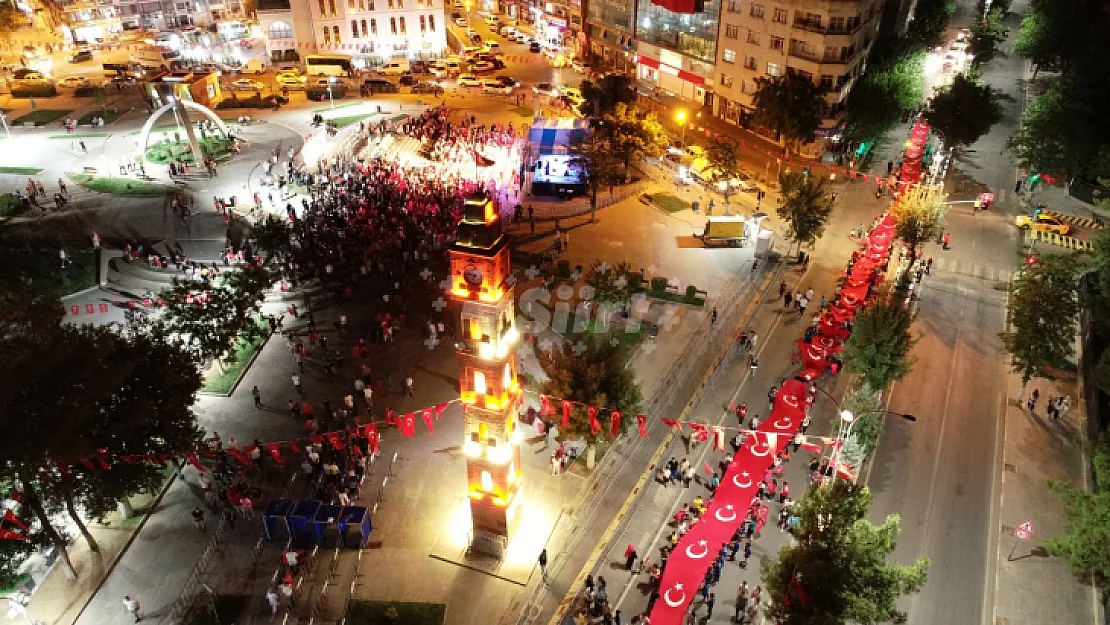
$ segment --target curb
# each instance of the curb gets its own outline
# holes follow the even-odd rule
[[[268,344],[270,339],[274,333],[270,333],[254,353],[244,367],[242,371],[231,388],[228,393],[217,393],[198,390],[198,395],[213,397],[221,397],[228,398],[232,396],[258,357]]]

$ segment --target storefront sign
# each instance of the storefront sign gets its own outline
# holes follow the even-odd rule
[[[552,26],[561,29],[565,29],[568,25],[567,19],[562,18],[548,15],[546,18],[547,23]]]

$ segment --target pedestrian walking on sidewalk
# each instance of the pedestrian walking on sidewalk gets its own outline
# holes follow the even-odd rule
[[[409,375],[406,376],[405,385],[405,395],[410,397],[414,397],[413,383],[413,379],[410,373]]]
[[[140,612],[141,608],[140,604],[138,600],[129,595],[128,595],[123,598],[123,603],[126,611],[134,617],[134,622],[138,623],[143,619]]]
[[[291,377],[292,384],[297,392],[300,396],[304,397],[304,393],[303,388],[301,384],[301,378],[297,373],[293,373]]]
[[[779,286],[779,298],[780,298],[784,297],[785,291],[786,293],[787,283],[784,281],[782,281]]]
[[[253,398],[254,404],[257,408],[262,408],[262,404],[260,396],[260,391],[257,385],[254,385],[251,390],[251,394]]]
[[[271,608],[272,614],[276,616],[279,606],[279,597],[275,588],[272,586],[266,591],[266,599]]]
[[[711,313],[711,325],[715,325],[715,323],[718,317],[718,312],[716,307],[713,307]]]
[[[1039,398],[1039,389],[1034,389],[1028,399],[1026,405],[1027,409],[1030,413],[1034,413],[1037,402]]]
[[[632,571],[637,558],[637,553],[634,545],[630,544],[629,543],[624,554],[625,558],[625,567],[627,571]]]
[[[784,305],[784,309],[789,309],[793,300],[793,296],[790,292],[786,292],[783,296]]]
[[[192,511],[191,515],[193,520],[199,531],[204,532],[205,530],[205,514],[201,508],[197,507]]]
[[[707,611],[706,620],[711,619],[715,602],[715,592],[710,592],[708,597],[706,601]]]
[[[743,551],[744,557],[742,562],[740,563],[740,567],[746,569],[748,564],[748,562],[752,555],[752,550],[751,541],[749,540],[745,543]]]
[[[749,598],[748,584],[744,580],[738,589],[736,597],[734,621],[741,622],[741,615],[746,609]]]
[[[548,559],[546,549],[543,549],[539,555],[538,560],[539,565],[543,579],[547,579],[547,569]]]

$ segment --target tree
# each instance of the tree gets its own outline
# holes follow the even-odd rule
[[[900,122],[902,112],[917,107],[922,100],[926,52],[918,47],[908,46],[906,41],[901,39],[886,39],[877,44],[868,61],[868,68],[852,88],[849,96],[846,120],[846,134],[854,141],[870,140],[881,136]]]
[[[1034,377],[1053,379],[1055,369],[1065,364],[1072,355],[1079,309],[1077,293],[1077,260],[1071,256],[1044,254],[1037,257],[1033,264],[1025,266],[1015,279],[1007,312],[1008,331],[1000,334],[1003,345],[1012,358],[1012,371],[1022,374],[1023,388]]]
[[[629,167],[632,163],[646,157],[656,157],[662,155],[666,149],[667,141],[665,130],[653,112],[642,112],[630,105],[618,101],[613,111],[602,116],[602,123],[600,127],[609,141],[612,151],[622,164],[626,175]]]
[[[1049,486],[1062,501],[1067,515],[1063,535],[1052,538],[1045,543],[1045,548],[1050,554],[1067,560],[1074,574],[1081,577],[1093,576],[1098,585],[1103,586],[1110,580],[1110,527],[1105,520],[1110,517],[1110,490],[1106,486],[1110,481],[1110,440],[1104,435],[1097,445],[1093,455],[1093,466],[1096,488],[1095,492],[1089,492],[1078,486],[1066,482],[1050,481]]]
[[[728,140],[712,139],[706,147],[705,155],[708,165],[714,173],[712,182],[716,183],[725,182],[722,192],[727,206],[729,196],[732,190],[731,182],[739,177],[741,173],[741,161],[739,148],[737,144]]]
[[[816,131],[819,127],[826,108],[823,89],[807,78],[789,69],[785,74],[773,78],[759,77],[755,79],[757,90],[753,97],[754,121],[759,125],[774,131],[780,136],[788,149],[794,149],[797,145],[814,141]]]
[[[222,370],[224,361],[239,339],[248,340],[258,337],[263,330],[256,321],[265,289],[270,286],[270,276],[263,266],[248,265],[237,271],[226,272],[219,277],[205,281],[175,281],[172,287],[162,293],[165,305],[164,331],[176,336],[182,345],[196,352],[204,360],[215,360]]]
[[[850,338],[843,351],[843,361],[848,372],[861,374],[861,383],[866,383],[871,389],[883,389],[893,382],[901,379],[911,371],[913,362],[910,353],[916,341],[911,335],[912,319],[908,310],[894,297],[888,296],[876,300],[857,315]]]
[[[1005,12],[993,7],[989,12],[972,27],[969,43],[969,51],[973,56],[972,62],[977,66],[988,62],[1000,53],[998,47],[1007,37],[1010,31],[1001,24]]]
[[[776,557],[765,556],[761,560],[764,584],[772,601],[766,615],[785,625],[838,625],[848,623],[867,625],[886,622],[905,623],[906,614],[898,610],[897,602],[903,595],[918,592],[924,585],[930,561],[923,557],[910,566],[887,562],[887,557],[894,551],[900,528],[899,515],[889,515],[881,526],[872,525],[866,518],[874,498],[867,488],[839,480],[824,488],[811,488],[797,505],[800,521],[795,534],[797,541],[782,548]]]
[[[585,80],[581,84],[580,89],[585,103],[580,109],[585,113],[593,117],[600,117],[615,110],[618,104],[623,103],[629,105],[634,104],[636,97],[632,85],[631,78],[622,74],[609,74],[597,81]]]
[[[543,393],[551,397],[575,401],[567,428],[559,433],[570,440],[585,440],[587,444],[587,469],[593,469],[597,441],[609,437],[611,413],[605,408],[618,410],[623,413],[618,430],[623,433],[635,419],[635,415],[642,410],[642,394],[634,372],[628,365],[631,354],[625,345],[601,335],[596,341],[572,343],[568,341],[548,352],[537,350],[537,357],[548,378],[543,387]],[[603,430],[596,435],[591,432],[586,404],[599,407],[598,418]]]
[[[1094,369],[1094,382],[1098,389],[1110,396],[1110,349],[1106,349],[1101,353]]]
[[[1102,3],[1090,0],[1031,0],[1021,24],[1018,40],[1015,44],[1015,52],[1033,62],[1036,70],[1056,70],[1067,73],[1084,57],[1091,53],[1090,43],[1097,35],[1093,31],[1105,22],[1100,15]]]
[[[593,301],[600,303],[623,304],[629,301],[633,294],[634,282],[631,277],[632,273],[631,265],[627,262],[622,262],[614,267],[596,259],[588,269],[586,275],[586,283],[594,289]]]
[[[273,258],[282,259],[290,253],[290,242],[292,231],[289,222],[269,213],[265,218],[255,223],[250,226],[250,236],[266,255],[264,260],[267,264]]]
[[[989,86],[981,84],[966,74],[957,74],[951,83],[937,90],[925,115],[929,124],[942,133],[947,148],[954,148],[971,145],[982,136],[996,123],[1002,119],[1002,113],[998,93]]]
[[[913,193],[905,194],[892,204],[889,215],[895,220],[897,234],[911,249],[911,262],[915,259],[918,246],[937,237],[944,229],[949,207],[945,204],[946,196],[941,193],[923,189]]]
[[[955,8],[956,3],[952,0],[919,0],[916,4],[913,19],[907,28],[906,39],[919,47],[931,49],[945,42],[949,20]]]
[[[779,216],[791,226],[793,239],[799,244],[799,250],[802,243],[812,244],[822,235],[833,207],[833,202],[829,192],[829,181],[825,177],[797,172],[793,173],[785,172],[779,175],[779,183],[781,194],[780,204],[776,209]]]
[[[618,161],[610,141],[601,133],[595,130],[591,130],[582,138],[574,142],[570,147],[573,156],[571,161],[585,172],[590,193],[591,221],[596,221],[597,199],[598,193],[602,185],[612,184],[616,177]]]
[[[879,393],[865,380],[847,394],[841,403],[843,409],[851,412],[855,418],[852,430],[852,437],[857,441],[864,456],[868,455],[874,451],[884,428],[885,421]]]
[[[1028,171],[1051,174],[1063,179],[1079,177],[1092,178],[1110,175],[1110,168],[1101,156],[1103,148],[1110,142],[1110,130],[1105,123],[1100,104],[1109,93],[1105,86],[1093,85],[1079,78],[1063,77],[1030,104],[1018,130],[1008,141],[1008,146],[1018,165]]]
[[[1051,71],[1057,68],[1060,60],[1058,52],[1049,32],[1050,22],[1044,15],[1037,11],[1031,10],[1025,14],[1022,20],[1014,47],[1014,51],[1020,56],[1029,60],[1034,66],[1033,80],[1041,70]]]

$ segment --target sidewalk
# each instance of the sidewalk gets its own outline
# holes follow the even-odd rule
[[[1103,623],[1098,589],[1079,580],[1072,574],[1065,560],[1047,555],[1043,547],[1044,541],[1062,534],[1066,517],[1060,499],[1046,487],[1049,480],[1058,480],[1090,488],[1088,457],[1084,450],[1087,426],[1083,398],[1074,379],[1051,381],[1037,379],[1030,382],[1022,399],[1020,377],[1011,373],[1008,378],[1005,424],[1001,456],[1002,470],[995,486],[999,493],[997,561],[992,623],[1032,624],[1043,623]],[[1058,421],[1053,421],[1046,412],[1048,399],[1066,394],[1072,398],[1072,409]],[[1034,532],[1031,540],[1021,541],[1015,537],[1015,527],[1026,521],[1031,522]],[[1035,411],[1026,411],[1024,403],[1034,389],[1041,391]]]

